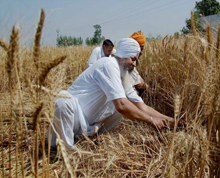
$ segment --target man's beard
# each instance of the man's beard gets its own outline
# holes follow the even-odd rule
[[[130,65],[127,65],[124,60],[123,62],[120,66],[120,70],[121,74],[122,84],[126,94],[131,88],[132,86],[133,81],[132,83],[133,79],[131,74],[132,70],[133,72],[134,66]]]

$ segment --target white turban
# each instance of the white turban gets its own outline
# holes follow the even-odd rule
[[[124,38],[118,41],[120,42],[117,43],[117,47],[115,56],[119,57],[120,58],[128,58],[133,57],[140,53],[140,47],[137,41],[131,38]]]

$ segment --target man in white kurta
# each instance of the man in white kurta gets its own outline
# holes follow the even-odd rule
[[[100,132],[106,131],[114,127],[118,122],[122,116],[122,115],[129,118],[146,122],[156,125],[160,128],[164,127],[165,123],[164,119],[164,115],[157,113],[147,107],[136,93],[131,85],[128,87],[123,86],[121,69],[122,61],[128,61],[129,70],[132,70],[136,64],[137,57],[140,51],[140,47],[136,41],[130,38],[126,38],[119,41],[117,48],[116,57],[102,58],[84,71],[74,82],[67,91],[63,91],[59,94],[65,94],[70,96],[72,98],[61,98],[57,99],[55,112],[54,125],[56,130],[65,144],[68,150],[74,150],[74,137],[79,134],[83,133],[87,135],[92,135],[102,126]],[[53,136],[51,144],[52,146],[56,145],[55,137],[53,132]],[[155,116],[154,123],[151,116]]]
[[[88,63],[87,67],[89,67],[93,65],[94,63],[95,62],[101,58],[104,57],[109,57],[113,49],[114,45],[111,40],[107,39],[105,41],[104,39],[102,46],[100,47],[96,47],[92,52],[88,61]]]

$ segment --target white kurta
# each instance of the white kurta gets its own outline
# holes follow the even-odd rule
[[[97,47],[94,49],[93,50],[88,61],[88,63],[87,68],[93,65],[94,63],[95,62],[101,58],[106,56],[105,55],[102,47]]]
[[[95,132],[94,127],[95,125],[98,129],[104,122],[103,131],[108,130],[115,126],[121,118],[120,114],[116,111],[112,100],[123,98],[127,98],[135,102],[143,102],[141,98],[137,94],[132,87],[129,91],[126,96],[121,80],[120,71],[119,65],[117,59],[113,57],[104,57],[99,60],[93,65],[84,71],[75,81],[68,90],[60,94],[67,94],[71,96],[71,99],[66,99],[62,98],[58,99],[56,103],[55,118],[54,125],[60,136],[64,141],[68,149],[74,149],[74,137],[81,132],[90,135]],[[52,146],[55,145],[55,139],[52,139]]]

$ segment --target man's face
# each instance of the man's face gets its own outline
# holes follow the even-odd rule
[[[103,45],[103,50],[106,57],[110,57],[109,56],[111,53],[113,49],[113,47],[111,46],[107,46]]]
[[[131,73],[136,65],[136,63],[138,59],[138,55],[134,56],[136,57],[126,58],[122,58],[120,61],[120,69],[122,81],[122,84],[126,92],[127,91],[132,87],[132,75]]]
[[[133,71],[134,67],[136,67],[138,59],[139,56],[137,54],[136,56],[128,58],[124,58],[124,63],[123,61],[124,64],[123,65],[124,69],[128,71],[129,73]]]

